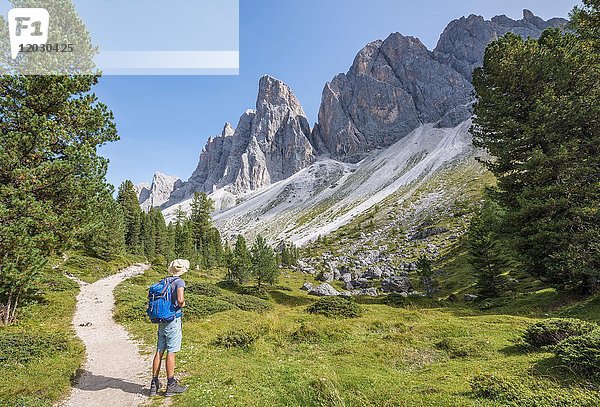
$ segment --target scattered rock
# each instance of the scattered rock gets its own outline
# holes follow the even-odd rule
[[[335,296],[340,295],[340,293],[328,283],[323,283],[318,286],[313,288],[309,290],[309,294],[319,296]]]
[[[478,299],[479,297],[477,295],[471,294],[465,294],[464,297],[465,301],[474,301]]]
[[[313,284],[309,282],[305,282],[301,288],[301,290],[309,291],[313,288]]]
[[[413,290],[412,284],[408,277],[402,276],[393,276],[382,280],[381,285],[383,290],[389,292],[407,293]]]

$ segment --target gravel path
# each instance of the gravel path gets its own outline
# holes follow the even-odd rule
[[[113,291],[118,284],[127,279],[142,273],[150,266],[142,264],[136,264],[125,269],[118,273],[91,284],[80,282],[80,292],[77,298],[77,306],[73,321],[74,327],[79,338],[84,342],[86,349],[86,361],[69,397],[59,406],[68,407],[117,406],[121,407],[136,406],[147,400],[147,387],[149,383],[151,355],[140,355],[138,345],[129,336],[126,330],[113,320],[114,297]]]

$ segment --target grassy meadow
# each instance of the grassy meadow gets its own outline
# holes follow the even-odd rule
[[[0,406],[49,406],[67,395],[71,387],[71,381],[84,360],[85,350],[82,343],[77,339],[71,325],[79,288],[77,284],[64,275],[70,273],[90,283],[113,273],[130,264],[142,260],[133,256],[127,256],[115,261],[107,262],[86,256],[82,253],[70,253],[66,260],[57,258],[52,260],[38,282],[35,293],[19,310],[16,323],[8,326],[0,326]]]
[[[581,305],[569,306],[572,300],[565,300],[552,290],[538,290],[515,301],[514,310],[505,304],[488,304],[477,310],[471,304],[421,299],[405,300],[393,297],[357,299],[363,315],[355,318],[334,318],[308,313],[306,308],[319,299],[298,289],[311,276],[289,271],[283,271],[278,284],[259,291],[254,288],[223,283],[224,270],[215,269],[208,272],[191,271],[184,276],[187,283],[187,308],[184,315],[184,345],[178,359],[178,375],[191,389],[174,399],[174,405],[189,406],[208,405],[223,406],[435,406],[528,405],[536,406],[595,405],[600,404],[599,379],[575,374],[558,365],[549,351],[533,351],[524,345],[521,336],[526,327],[545,314],[572,316],[597,321],[598,314]],[[117,288],[116,319],[124,324],[153,351],[156,326],[147,322],[144,313],[146,288],[163,274],[153,268],[145,274],[131,279]],[[590,299],[597,312],[600,300]],[[160,406],[161,396],[152,401]]]

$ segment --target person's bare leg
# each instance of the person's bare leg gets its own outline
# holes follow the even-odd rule
[[[158,377],[160,372],[161,364],[164,352],[165,351],[158,352],[158,350],[155,354],[153,361],[152,374],[154,378]]]
[[[166,361],[166,368],[167,378],[172,378],[174,377],[175,367],[175,359],[176,353],[171,353],[167,352]]]

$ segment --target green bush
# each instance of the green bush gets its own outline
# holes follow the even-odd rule
[[[270,295],[267,290],[263,287],[259,288],[254,286],[249,286],[241,285],[235,282],[224,280],[226,281],[221,281],[216,284],[219,287],[232,292],[244,295],[249,295],[260,298],[266,300],[270,299]]]
[[[471,383],[471,388],[474,395],[478,397],[483,398],[497,402],[503,405],[525,407],[537,407],[542,406],[546,407],[587,406],[597,406],[600,402],[600,395],[577,388],[572,388],[552,387],[548,388],[541,387],[535,383],[525,383],[508,378],[501,377],[490,374],[479,374],[472,378]]]
[[[537,322],[527,328],[523,335],[523,340],[530,345],[535,347],[550,346],[556,345],[562,341],[570,337],[577,336],[590,332],[598,326],[596,324],[576,319],[568,319],[552,318]]]
[[[43,286],[43,288],[49,291],[60,292],[78,289],[78,284],[74,281],[68,278],[63,274],[53,270],[49,272],[42,275],[41,279],[41,283]]]
[[[32,334],[21,332],[4,332],[0,334],[0,365],[17,364],[24,364],[40,358],[53,355],[58,352],[62,352],[68,349],[68,340],[63,336],[56,334]]]
[[[350,298],[339,296],[334,296],[330,297],[325,297],[320,299],[307,307],[306,311],[310,313],[323,315],[332,318],[353,318],[361,316],[363,312],[362,308]]]
[[[578,336],[573,336],[564,340],[554,348],[554,353],[561,361],[572,369],[579,372],[594,375],[600,374],[600,329],[595,330]]]
[[[256,340],[259,334],[242,329],[240,330],[234,330],[228,331],[219,335],[214,339],[212,343],[214,346],[228,348],[247,348],[251,346]]]
[[[193,283],[186,286],[185,290],[187,295],[187,293],[202,295],[209,297],[216,297],[221,295],[221,291],[216,285],[208,283]]]
[[[262,299],[253,296],[240,294],[224,295],[223,299],[235,307],[245,311],[251,311],[260,313],[265,312],[272,309],[272,305],[266,301]]]
[[[186,305],[184,309],[184,318],[188,318],[192,319],[205,317],[216,313],[226,311],[234,308],[233,305],[218,298],[188,293],[186,296]]]

